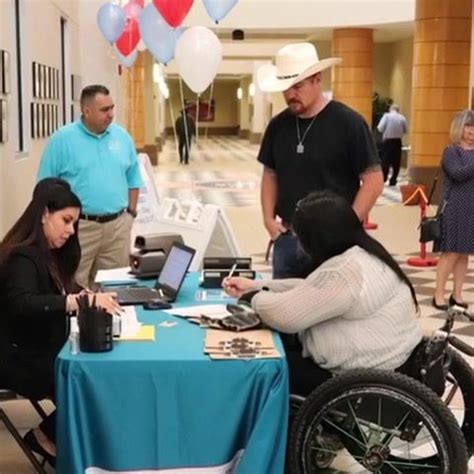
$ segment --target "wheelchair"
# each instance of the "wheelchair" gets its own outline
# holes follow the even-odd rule
[[[462,316],[466,310],[455,306],[448,310],[445,324],[430,338],[426,338],[413,354],[414,371],[408,375],[396,372],[371,369],[356,369],[336,376],[320,385],[306,398],[295,395],[290,396],[290,411],[294,416],[289,435],[287,459],[287,474],[370,472],[385,474],[410,473],[467,474],[469,456],[474,452],[474,372],[462,356],[449,345],[470,356],[474,356],[474,349],[451,334],[455,319]],[[454,412],[448,408],[453,401],[457,404],[461,403],[461,409]]]

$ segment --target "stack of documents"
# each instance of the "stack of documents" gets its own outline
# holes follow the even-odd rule
[[[208,329],[206,335],[204,352],[208,354],[213,359],[217,359],[221,360],[228,359],[247,359],[270,358],[280,358],[281,355],[274,345],[273,336],[271,331],[267,329],[252,330],[239,333],[228,331]]]
[[[142,325],[137,319],[136,311],[134,306],[124,306],[121,318],[121,331],[119,339],[122,340],[128,340],[155,341],[155,326],[151,325]]]

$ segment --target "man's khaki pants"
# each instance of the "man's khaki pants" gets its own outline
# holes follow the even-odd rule
[[[78,284],[85,288],[94,288],[95,277],[98,270],[124,267],[129,265],[130,241],[131,228],[133,223],[133,217],[127,211],[116,219],[105,223],[99,223],[80,219],[78,235],[82,254],[80,264],[76,274],[76,280]]]

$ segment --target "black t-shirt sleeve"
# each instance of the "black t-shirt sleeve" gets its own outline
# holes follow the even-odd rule
[[[354,171],[357,175],[361,175],[368,169],[375,166],[380,165],[380,160],[377,153],[373,137],[366,122],[360,114],[354,112],[353,115],[350,126],[350,141],[351,159]]]
[[[275,125],[275,121],[273,118],[268,125],[264,133],[260,148],[258,155],[257,160],[265,166],[272,169],[276,168],[274,155],[273,154],[274,133]]]
[[[5,285],[4,292],[8,309],[9,316],[15,318],[25,318],[26,320],[32,317],[37,318],[48,316],[64,317],[66,305],[66,296],[58,294],[42,294],[40,286],[40,276],[35,262],[27,256],[19,254],[10,256],[5,273]]]

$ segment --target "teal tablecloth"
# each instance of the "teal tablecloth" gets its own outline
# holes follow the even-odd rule
[[[279,474],[284,471],[288,407],[288,373],[285,359],[214,361],[203,353],[205,331],[196,325],[159,311],[145,311],[140,308],[137,316],[142,323],[156,325],[155,342],[131,341],[116,342],[113,351],[107,353],[71,355],[68,343],[58,356],[56,368],[58,418],[57,422],[58,472],[62,474],[82,473],[91,466],[113,471],[163,470],[181,467],[186,474],[194,473],[192,468],[201,467],[200,473]],[[196,305],[197,275],[192,273],[186,279],[175,306]],[[230,462],[241,454],[240,461],[234,469],[212,469]],[[165,320],[178,322],[172,327],[157,326]],[[279,351],[284,354],[279,337],[274,335]]]

